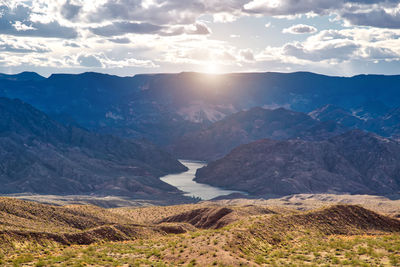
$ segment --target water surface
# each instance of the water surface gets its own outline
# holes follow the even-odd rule
[[[189,196],[198,197],[204,200],[208,200],[216,197],[224,195],[228,195],[232,193],[244,193],[242,192],[222,189],[217,187],[199,183],[193,180],[195,177],[196,170],[206,165],[205,162],[185,160],[180,160],[181,163],[186,166],[189,170],[185,172],[177,174],[173,174],[162,177],[160,179],[165,182],[185,192],[184,195]]]

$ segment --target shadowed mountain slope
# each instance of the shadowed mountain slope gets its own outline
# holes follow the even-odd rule
[[[171,150],[177,157],[204,160],[216,159],[223,156],[237,146],[261,139],[266,138],[281,140],[297,138],[305,140],[322,140],[339,134],[344,132],[345,128],[333,122],[320,122],[303,113],[292,111],[282,108],[271,110],[257,107],[246,111],[242,111],[229,116],[222,120],[214,123],[206,129],[187,134],[178,140],[175,144],[171,146]]]
[[[210,163],[197,171],[195,181],[229,189],[244,191],[256,196],[283,195],[302,193],[340,193],[363,194],[376,194],[381,195],[400,194],[400,144],[396,141],[384,138],[374,134],[354,130],[324,141],[311,141],[297,140],[279,141],[266,139],[240,146],[221,159]]]
[[[160,181],[157,177],[170,173],[184,171],[186,168],[168,154],[149,142],[125,140],[111,136],[92,133],[84,129],[72,126],[67,127],[51,119],[45,114],[29,105],[17,100],[12,100],[5,98],[0,98],[0,180],[1,184],[0,193],[12,193],[27,192],[47,194],[91,194],[89,193],[123,195],[135,198],[157,198],[163,195],[168,198],[168,195],[174,196],[179,193],[176,189]]]
[[[332,105],[326,105],[309,113],[310,116],[322,122],[335,122],[344,127],[361,129],[376,133],[383,136],[399,139],[400,135],[400,110],[398,107],[394,108],[390,108],[381,103],[383,102],[375,101],[367,103],[360,107],[349,110]]]

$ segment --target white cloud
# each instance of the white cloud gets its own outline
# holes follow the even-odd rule
[[[38,30],[36,29],[31,25],[24,24],[20,21],[15,21],[12,25],[17,31],[21,31],[34,30]]]
[[[389,28],[400,29],[400,3],[397,8],[389,9],[381,8],[369,9],[356,12],[348,11],[341,13],[341,17],[351,24],[354,25],[370,26],[382,28]]]
[[[310,16],[335,14],[340,18],[352,25],[369,26],[384,28],[400,28],[400,3],[396,0],[253,0],[244,5],[244,12],[251,14],[261,14],[271,16],[284,16],[291,17],[304,14]]]
[[[72,3],[72,1],[71,0],[67,0],[61,7],[61,15],[65,18],[69,20],[71,20],[75,19],[78,15],[82,8],[82,5]]]
[[[2,52],[23,54],[30,53],[44,53],[52,51],[45,45],[39,42],[34,42],[27,40],[19,40],[15,38],[5,38],[7,37],[1,38],[0,36],[0,51]]]
[[[118,44],[127,44],[131,43],[131,40],[129,38],[125,37],[122,37],[120,38],[107,39],[110,41]]]
[[[206,35],[211,33],[211,31],[210,29],[205,23],[201,22],[197,22],[193,25],[194,27],[190,30],[188,32],[189,34],[193,34]]]
[[[163,27],[156,25],[148,23],[125,22],[116,22],[98,27],[94,27],[89,30],[93,33],[102,36],[108,36],[106,37],[123,35],[127,33],[144,34],[148,34],[157,33],[161,31]]]
[[[253,51],[250,49],[243,49],[245,50],[240,50],[240,56],[244,61],[251,62],[255,61],[255,59]]]
[[[355,53],[360,47],[359,45],[353,42],[346,40],[331,40],[327,41],[313,44],[307,43],[303,44],[303,43],[298,42],[286,44],[283,48],[283,55],[288,56],[294,57],[298,59],[302,59],[310,61],[324,61],[339,62],[349,60],[353,57]]]
[[[282,33],[299,34],[308,34],[317,32],[317,29],[314,27],[309,25],[301,24],[296,24],[298,25],[294,25],[288,28],[283,29]]]
[[[35,14],[31,7],[17,1],[12,5],[0,4],[0,34],[19,36],[44,37],[51,38],[65,38],[67,39],[76,38],[78,34],[75,28],[73,27],[62,25],[56,20],[52,20],[45,22],[33,19]]]
[[[267,47],[263,52],[256,56],[256,60],[276,60],[280,58],[284,62],[296,64],[338,64],[344,62],[353,62],[361,60],[370,62],[381,61],[400,61],[400,39],[398,38],[400,30],[373,29],[363,29],[353,28],[355,29],[335,30],[324,30],[316,34],[309,37],[304,42],[291,42],[279,47]]]
[[[77,57],[77,60],[78,64],[84,67],[94,67],[96,68],[103,67],[103,65],[100,60],[99,58],[94,55],[81,55]]]

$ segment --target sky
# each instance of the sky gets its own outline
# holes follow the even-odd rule
[[[123,76],[132,76],[139,73],[172,73],[190,71],[213,73],[274,71],[281,72],[308,71],[330,75],[349,76],[364,73],[387,74],[400,74],[400,0],[189,0],[0,0],[0,73],[18,73],[24,71],[33,71],[45,76],[55,73],[80,73],[88,71],[107,73]]]

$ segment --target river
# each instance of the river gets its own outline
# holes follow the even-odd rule
[[[183,173],[167,175],[159,179],[183,191],[185,196],[189,196],[198,197],[204,200],[209,200],[216,197],[224,195],[228,195],[232,193],[243,193],[243,192],[228,190],[223,189],[204,184],[198,183],[194,181],[196,170],[206,165],[206,163],[197,161],[184,160],[180,160],[181,163],[186,166],[189,170]]]

